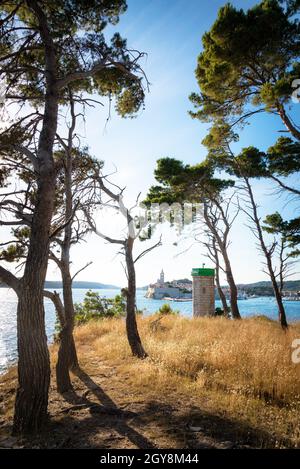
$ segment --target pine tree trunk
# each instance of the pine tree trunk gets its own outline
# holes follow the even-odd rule
[[[18,357],[18,386],[15,405],[13,432],[19,434],[37,432],[45,422],[47,418],[48,392],[50,380],[50,365],[45,328],[43,292],[48,260],[50,222],[52,217],[55,189],[55,176],[54,171],[40,181],[37,196],[37,202],[32,225],[29,249],[24,274],[21,283],[17,313]]]
[[[225,271],[227,282],[229,286],[230,296],[230,304],[231,312],[233,319],[242,319],[239,311],[238,302],[238,291],[235,282],[227,250],[226,241],[223,243],[221,240],[219,243],[219,248],[221,252],[224,261],[225,267]]]
[[[250,218],[254,221],[258,239],[259,239],[260,245],[262,251],[265,256],[269,274],[272,284],[274,293],[278,308],[279,321],[283,329],[287,329],[288,327],[285,310],[282,300],[282,295],[281,295],[279,286],[277,281],[272,262],[272,255],[268,249],[265,243],[263,233],[260,222],[252,188],[248,178],[244,176],[244,181],[247,189],[250,201],[253,214]]]
[[[44,321],[43,300],[34,295],[34,302],[32,298],[32,290],[24,286],[19,302],[18,309],[18,351],[19,355],[18,370],[18,386],[15,407],[14,425],[13,430],[14,434],[32,433],[37,432],[46,421],[47,417],[48,393],[50,381],[50,365]],[[34,320],[35,326],[33,331],[31,327]],[[34,314],[30,313],[31,310]]]
[[[222,305],[224,313],[224,314],[227,318],[229,315],[230,308],[228,306],[227,302],[226,297],[221,287],[220,278],[220,266],[218,250],[216,245],[216,241],[215,236],[212,241],[212,252],[213,258],[215,262],[215,266],[216,270],[215,275],[215,279],[218,292]]]
[[[35,1],[28,1],[29,6],[33,11],[38,23],[44,51],[45,64],[46,91],[43,121],[38,144],[37,155],[37,188],[35,208],[32,221],[29,247],[19,295],[17,314],[18,356],[18,386],[15,405],[13,432],[19,434],[38,431],[47,419],[48,394],[50,379],[50,366],[45,327],[43,293],[48,261],[51,221],[54,208],[56,176],[55,166],[53,158],[53,146],[57,128],[58,106],[58,92],[56,82],[56,75],[57,69],[55,49],[45,15],[39,4]]]
[[[226,276],[229,287],[230,293],[230,302],[231,312],[233,319],[241,319],[241,318],[238,306],[238,302],[237,298],[238,294],[237,288],[232,274],[230,263],[228,264],[227,265],[225,261]]]
[[[226,277],[230,292],[230,303],[231,311],[233,319],[241,319],[238,306],[237,295],[238,294],[237,289],[232,271],[231,264],[228,255],[227,250],[226,239],[224,243],[220,236],[218,231],[210,219],[209,216],[206,203],[204,203],[204,213],[203,211],[205,221],[208,227],[211,231],[215,239],[224,261]]]
[[[126,310],[126,329],[128,341],[133,355],[139,358],[143,359],[147,357],[147,354],[144,349],[139,335],[137,326],[136,317],[136,285],[135,268],[132,255],[133,243],[133,239],[129,238],[126,243],[125,248],[126,264],[127,268],[128,282],[127,301]]]
[[[61,248],[61,271],[63,286],[63,298],[64,302],[65,320],[60,335],[60,343],[56,368],[56,375],[58,392],[63,393],[69,391],[72,387],[69,371],[71,369],[75,370],[79,367],[76,349],[73,334],[75,313],[74,308],[72,288],[72,280],[70,272],[70,252],[72,232],[72,217],[73,205],[72,182],[72,143],[73,131],[75,127],[75,118],[73,118],[73,124],[69,131],[69,148],[66,154],[65,171],[65,221],[67,224],[64,231],[64,239]],[[72,116],[74,112],[73,100],[71,103]]]
[[[216,284],[218,292],[225,316],[228,316],[229,314],[230,309],[228,306],[227,302],[226,297],[221,287],[218,270],[216,267]]]
[[[272,268],[270,272],[270,266],[269,269],[270,273],[271,271],[271,275],[270,275],[275,296],[278,308],[279,321],[283,329],[287,329],[288,327],[285,310],[282,300],[282,296],[279,289],[278,284],[274,275],[273,274],[273,270]]]
[[[58,392],[63,393],[72,389],[72,386],[70,378],[69,370],[76,370],[79,366],[73,333],[74,325],[74,309],[72,293],[72,281],[70,275],[63,275],[63,294],[64,302],[65,320],[59,336],[60,340],[59,345],[58,358],[56,368],[56,374],[57,388]]]
[[[293,136],[293,137],[299,141],[300,139],[300,132],[298,128],[296,127],[292,121],[288,116],[283,105],[280,103],[277,104],[277,109],[280,117],[282,121],[288,130]]]

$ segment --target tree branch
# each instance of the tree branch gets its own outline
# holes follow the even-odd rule
[[[161,238],[162,240],[162,236],[160,236],[160,238],[158,242],[150,247],[146,249],[138,255],[134,261],[135,264],[138,260],[139,260],[145,255],[149,253],[151,251],[157,247],[162,245]]]
[[[92,261],[89,262],[75,273],[72,278],[71,281],[72,279],[72,283],[73,282],[75,278],[78,274],[84,270],[94,262]]]
[[[72,213],[71,215],[65,223],[54,230],[50,235],[50,239],[54,238],[58,233],[71,223],[74,217],[76,211],[80,203],[81,202],[77,201],[72,211]]]
[[[127,75],[131,78],[135,80],[139,80],[139,77],[138,77],[128,70],[126,69],[125,65],[119,62],[116,62],[104,60],[104,61],[98,63],[88,70],[85,70],[74,72],[62,78],[57,81],[57,85],[58,89],[62,89],[71,83],[75,81],[82,80],[91,77],[100,72],[104,69],[110,67],[108,66],[113,66],[123,71]]]
[[[59,294],[56,291],[52,292],[45,290],[43,292],[44,297],[49,298],[53,303],[55,307],[62,328],[65,322],[65,312],[64,307]]]
[[[98,230],[92,220],[89,214],[85,209],[84,211],[86,218],[87,221],[92,231],[100,237],[104,239],[110,243],[114,244],[118,244],[125,245],[126,241],[124,240],[110,238],[110,237],[105,235]]]
[[[0,280],[9,287],[14,289],[13,290],[16,292],[17,296],[19,294],[20,286],[20,280],[8,270],[1,266],[0,267]]]

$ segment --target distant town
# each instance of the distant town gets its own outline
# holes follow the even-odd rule
[[[147,287],[143,287],[146,291],[145,297],[159,300],[188,301],[192,301],[192,281],[186,278],[177,280],[166,281],[164,270],[162,269],[159,277],[156,282],[152,283]],[[274,296],[274,294],[271,282],[264,281],[248,284],[243,284],[237,285],[238,289],[238,299],[241,300],[263,296]],[[294,281],[286,281],[283,296],[285,300],[300,300],[300,283],[299,279]],[[224,286],[222,289],[227,299],[231,293],[228,287]],[[218,299],[218,295],[216,290],[216,299]]]
[[[160,276],[156,282],[149,285],[147,292],[145,296],[148,298],[159,299],[169,299],[181,301],[192,301],[192,281],[187,279],[181,280],[173,280],[169,282],[165,281],[165,277],[163,269],[161,270]]]

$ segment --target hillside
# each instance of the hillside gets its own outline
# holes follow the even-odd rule
[[[73,282],[73,288],[78,289],[119,289],[120,287],[114,285],[88,281],[77,281]],[[62,288],[62,283],[59,281],[46,281],[45,286],[47,288]]]
[[[259,281],[261,282],[257,282],[249,284],[238,284],[238,288],[242,289],[246,291],[250,294],[254,294],[260,296],[273,296],[274,294],[272,286],[270,281]],[[290,281],[286,281],[284,285],[284,290],[293,291],[300,291],[300,280],[291,281],[290,279]]]

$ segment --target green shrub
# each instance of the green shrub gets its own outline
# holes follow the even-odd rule
[[[75,303],[75,324],[80,324],[85,323],[93,319],[99,319],[117,317],[125,316],[126,308],[126,299],[121,295],[117,295],[113,298],[109,298],[101,297],[99,293],[89,290],[86,294],[84,299],[82,303]]]
[[[179,311],[177,310],[173,310],[171,306],[167,303],[164,303],[159,309],[158,313],[161,315],[175,315],[179,314]]]
[[[224,309],[223,309],[220,307],[216,307],[215,310],[215,316],[224,316]]]
[[[223,309],[220,307],[216,307],[215,310],[215,316],[223,316],[227,318],[230,318],[231,316],[230,312],[230,308],[229,307],[227,313],[225,313],[224,309]]]

